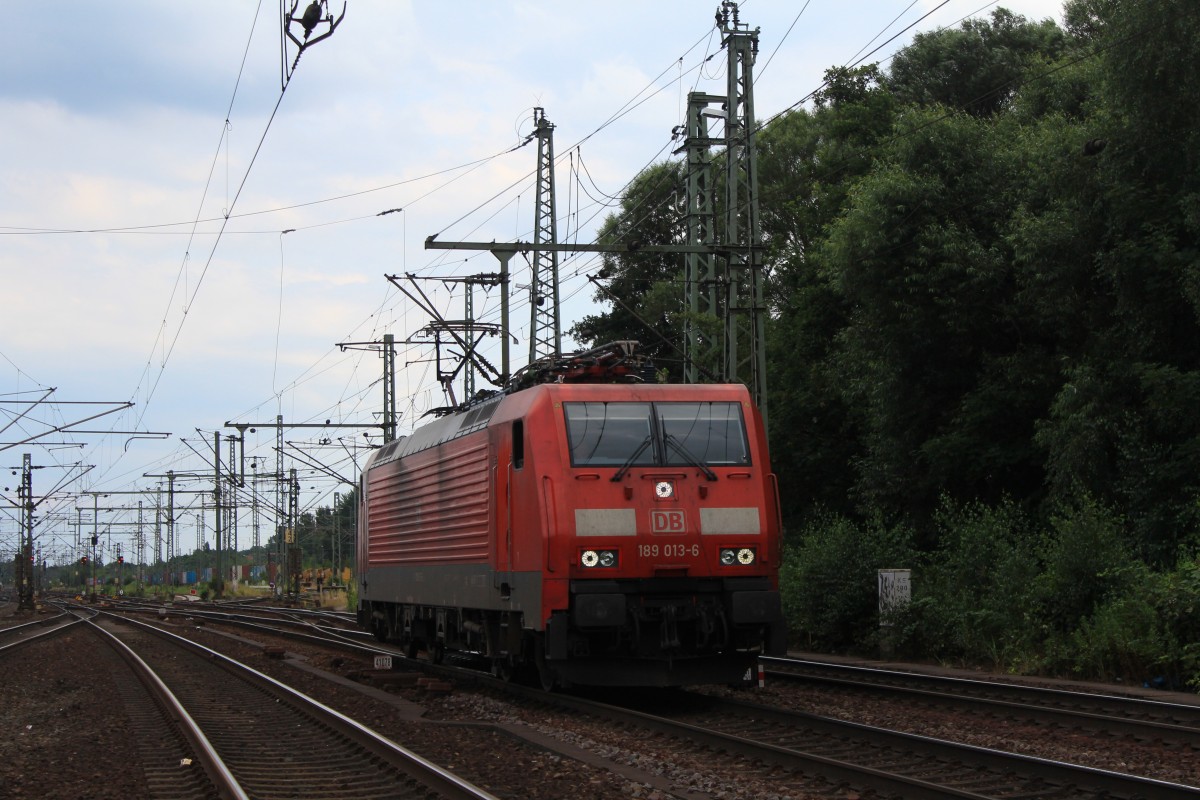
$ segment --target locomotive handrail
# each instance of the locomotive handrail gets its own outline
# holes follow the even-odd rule
[[[772,505],[775,515],[775,521],[778,531],[782,534],[783,529],[781,500],[778,483],[777,475],[772,471],[768,476],[774,503]],[[771,554],[775,559],[776,564],[781,565],[783,558],[782,552],[776,552]]]
[[[545,535],[543,539],[543,556],[547,572],[552,573],[556,571],[552,561],[553,549],[551,545],[555,535],[556,528],[555,524],[557,512],[551,478],[543,475],[542,488],[544,500],[542,509],[545,528]]]

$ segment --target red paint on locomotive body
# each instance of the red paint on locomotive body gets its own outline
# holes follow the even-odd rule
[[[699,467],[684,463],[630,466],[618,480],[612,480],[621,465],[572,465],[568,450],[565,415],[559,409],[570,403],[732,403],[750,420],[749,429],[761,434],[761,427],[743,386],[611,386],[565,385],[556,387],[549,399],[554,411],[546,419],[546,430],[554,433],[541,443],[550,463],[545,473],[555,488],[555,560],[569,578],[596,578],[597,572],[580,564],[579,553],[585,549],[615,548],[619,557],[609,576],[646,579],[661,575],[698,577],[734,573],[721,568],[716,558],[721,544],[758,547],[758,557],[751,567],[738,567],[738,574],[775,577],[779,527],[770,488],[766,447],[759,436],[746,444],[747,459],[734,465],[711,465],[715,478],[710,480]]]
[[[488,476],[488,447],[485,435],[476,434],[471,438],[418,453],[407,459],[392,462],[370,473],[369,492],[372,498],[370,535],[368,539],[368,563],[374,565],[431,564],[486,560],[489,551],[491,535],[491,515]]]
[[[365,468],[360,501],[360,621],[381,637],[439,653],[443,647],[481,652],[501,673],[526,663],[536,664],[545,682],[662,684],[736,679],[758,653],[783,649],[784,632],[777,588],[781,533],[777,497],[760,416],[741,385],[575,384],[552,383],[492,398],[465,412],[443,417],[378,451]]]

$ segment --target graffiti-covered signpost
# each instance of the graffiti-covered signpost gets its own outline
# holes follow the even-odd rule
[[[892,656],[892,626],[895,614],[907,607],[911,599],[911,569],[879,569],[878,574],[878,605],[880,624],[880,656],[886,658]]]

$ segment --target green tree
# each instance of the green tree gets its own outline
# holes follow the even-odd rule
[[[1051,488],[1060,500],[1085,492],[1124,511],[1136,552],[1153,563],[1170,565],[1200,529],[1200,486],[1191,467],[1200,448],[1200,423],[1193,412],[1200,383],[1200,241],[1200,164],[1195,153],[1200,115],[1192,102],[1181,102],[1179,91],[1200,76],[1195,52],[1200,16],[1192,3],[1164,0],[1134,4],[1089,0],[1068,4],[1066,18],[1081,47],[1092,53],[1093,96],[1078,134],[1067,138],[1073,150],[1064,182],[1043,184],[1051,201],[1029,215],[1012,231],[1016,249],[1046,293],[1041,308],[1062,332],[1058,344],[1063,380],[1047,417],[1038,422],[1038,443],[1045,448]]]
[[[902,119],[886,156],[855,188],[847,211],[828,229],[824,262],[853,311],[838,336],[837,366],[846,404],[859,416],[863,447],[853,490],[861,503],[922,520],[929,517],[944,492],[960,500],[1023,497],[1037,490],[1042,478],[1031,442],[1033,420],[1046,403],[1044,352],[1022,350],[1026,311],[1014,298],[1014,276],[1004,232],[1019,184],[1011,129],[965,115],[912,109]]]
[[[878,142],[891,134],[896,106],[891,94],[882,87],[879,69],[873,65],[855,69],[835,68],[826,72],[824,86],[814,97],[814,110],[799,109],[781,116],[757,136],[763,232],[768,245],[769,289],[773,314],[767,326],[773,464],[781,482],[785,515],[793,520],[821,509],[848,514],[852,509],[846,490],[851,481],[851,465],[860,455],[856,418],[846,403],[832,357],[836,343],[835,332],[845,327],[849,306],[822,262],[821,246],[829,226],[845,211],[849,194],[856,181],[871,170]]]
[[[992,12],[990,21],[969,19],[957,28],[917,34],[911,44],[895,56],[889,74],[888,83],[898,100],[905,104],[956,109],[981,117],[988,117],[1004,109],[1017,93],[1031,66],[1056,60],[1061,55],[1065,42],[1064,34],[1052,20],[1033,22],[1000,7]]]

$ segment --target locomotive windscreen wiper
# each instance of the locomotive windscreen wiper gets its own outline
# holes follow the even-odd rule
[[[622,465],[613,476],[610,480],[614,482],[620,481],[631,466],[641,455],[652,440],[652,436],[647,436],[638,447]]]
[[[717,474],[697,458],[688,450],[672,435],[664,433],[664,440],[668,447],[672,448],[683,457],[685,461],[701,470],[709,481],[717,481]]]

